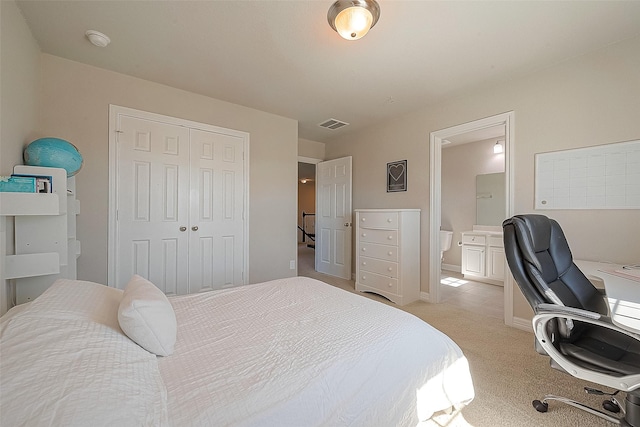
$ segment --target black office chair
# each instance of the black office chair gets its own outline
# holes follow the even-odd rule
[[[550,356],[550,365],[575,377],[613,388],[616,392],[608,393],[585,387],[587,393],[612,396],[602,404],[604,409],[613,413],[622,412],[617,416],[589,407],[576,401],[552,395],[545,396],[543,400],[533,400],[533,406],[540,412],[547,412],[549,401],[556,400],[584,410],[612,422],[625,426],[640,427],[640,336],[613,324],[608,316],[608,306],[603,292],[597,289],[574,264],[571,252],[562,230],[556,221],[544,215],[516,215],[503,222],[505,255],[512,275],[534,311],[533,326],[535,334],[535,348],[541,354]],[[615,397],[619,390],[626,393],[625,406],[621,407]]]

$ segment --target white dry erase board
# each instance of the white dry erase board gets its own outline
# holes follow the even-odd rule
[[[582,148],[535,154],[535,209],[640,209],[640,140],[636,140]]]

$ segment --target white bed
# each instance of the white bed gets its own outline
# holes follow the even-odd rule
[[[0,319],[0,425],[68,425],[281,426],[414,426],[441,410],[463,406],[473,399],[474,392],[466,358],[453,341],[418,318],[400,310],[308,278],[297,277],[219,291],[168,298],[178,327],[171,355],[160,357],[146,350],[127,337],[119,325],[118,312],[124,292],[88,282],[60,280],[28,306],[15,308]]]

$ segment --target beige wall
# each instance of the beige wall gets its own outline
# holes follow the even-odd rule
[[[14,1],[1,1],[0,5],[1,11],[1,64],[0,74],[1,78],[0,115],[0,175],[10,175],[15,164],[22,162],[22,153],[25,145],[35,138],[38,120],[40,50],[17,6]]]
[[[640,36],[585,56],[575,58],[520,79],[505,81],[502,85],[482,89],[359,132],[350,133],[326,143],[327,159],[353,155],[353,208],[422,208],[421,271],[421,290],[428,293],[429,221],[429,136],[431,132],[509,111],[515,114],[514,160],[515,198],[515,213],[533,213],[534,177],[534,157],[536,153],[630,140],[640,139],[640,54]],[[640,236],[639,210],[555,210],[539,212],[556,218],[563,227],[576,258],[624,263],[637,263],[640,256],[640,240],[628,236]],[[384,176],[386,162],[408,158],[408,192],[386,194]],[[530,318],[531,311],[519,291],[514,290],[514,317]]]
[[[473,142],[461,145],[449,146],[445,145],[442,150],[441,165],[441,229],[454,231],[450,250],[444,253],[443,264],[457,267],[455,271],[460,271],[461,261],[461,248],[456,243],[461,240],[461,232],[472,230],[476,222],[476,176],[482,174],[505,172],[504,153],[494,154],[493,149],[497,139],[493,138],[488,140]],[[498,139],[504,140],[504,137]]]
[[[76,177],[78,198],[81,202],[81,213],[78,218],[78,234],[82,247],[82,254],[78,261],[78,278],[105,283],[107,278],[108,185],[108,128],[109,104],[113,104],[247,132],[250,134],[249,279],[251,283],[295,275],[295,270],[289,270],[289,261],[297,258],[296,230],[297,168],[298,144],[297,121],[124,75],[85,65],[49,55],[42,55],[42,74],[41,133],[66,139],[76,145],[84,158],[84,166]]]
[[[15,3],[11,1],[0,1],[0,77],[0,175],[4,176],[12,174],[14,164],[22,163],[22,153],[25,145],[34,139],[38,125],[39,84],[40,50]],[[4,268],[3,253],[13,254],[13,220],[10,216],[6,222],[6,229],[0,224],[0,258],[0,268]],[[7,310],[9,298],[8,289],[4,280],[0,280],[0,316]],[[0,272],[0,279],[4,275]]]
[[[298,141],[298,155],[304,157],[321,160],[325,159],[325,143],[300,138]]]

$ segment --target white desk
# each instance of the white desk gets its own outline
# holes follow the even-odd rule
[[[616,273],[616,270],[621,270],[622,266],[618,265],[576,260],[575,263],[583,272],[589,278],[595,278],[603,281],[609,305],[613,323],[620,327],[640,334],[640,279],[633,276]]]

